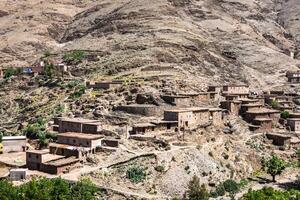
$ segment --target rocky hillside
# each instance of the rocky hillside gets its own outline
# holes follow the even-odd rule
[[[6,0],[1,7],[1,33],[0,62],[4,65],[22,65],[29,64],[47,51],[55,53],[73,49],[79,49],[93,51],[100,55],[100,60],[84,67],[96,69],[109,74],[136,69],[135,74],[141,68],[151,66],[169,66],[177,68],[197,84],[221,82],[236,79],[243,82],[248,82],[254,86],[263,86],[284,81],[282,77],[283,70],[294,69],[298,61],[289,58],[290,51],[296,52],[299,44],[299,28],[298,17],[300,12],[296,0],[285,1],[281,0],[241,0],[205,0],[201,1],[191,0],[156,0],[152,1],[138,0],[129,0],[73,1],[69,0],[59,1],[41,1],[37,4],[32,1],[16,1]]]

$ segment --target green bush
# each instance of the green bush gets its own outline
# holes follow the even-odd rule
[[[276,190],[270,187],[264,187],[263,189],[254,191],[250,189],[246,194],[245,193],[241,199],[242,200],[296,200],[300,199],[300,191],[296,190],[292,190],[286,191]]]
[[[17,74],[17,70],[13,68],[8,68],[4,70],[4,78],[10,78],[12,76]]]
[[[218,185],[215,190],[210,193],[210,196],[214,198],[221,197],[219,196],[224,196],[226,192],[224,187],[222,183]]]
[[[130,181],[134,183],[138,183],[144,181],[145,177],[146,179],[146,174],[144,169],[138,166],[131,166],[126,172],[126,176]]]
[[[233,180],[229,179],[227,180],[223,183],[223,184],[225,191],[232,194],[238,193],[240,189],[239,184]]]
[[[288,111],[283,111],[281,114],[281,118],[285,119],[289,118],[290,114]]]
[[[78,86],[77,86],[75,90],[71,95],[72,98],[79,98],[85,93],[86,87],[84,85],[80,85]]]
[[[165,168],[163,167],[165,166],[159,165],[155,167],[155,170],[158,172],[163,172]]]
[[[273,109],[278,109],[279,107],[279,102],[276,100],[272,100],[270,104]]]
[[[192,180],[189,182],[188,189],[185,194],[184,197],[185,195],[184,199],[189,200],[208,200],[209,198],[209,194],[205,186],[206,185],[200,185],[200,181],[198,177],[197,176],[193,176]]]
[[[90,180],[86,179],[82,179],[75,184],[71,184],[64,180],[60,178],[47,179],[45,178],[33,178],[32,180],[19,186],[14,186],[6,180],[0,180],[0,199],[3,200],[96,200],[98,195],[100,195],[98,190],[94,184]]]
[[[267,159],[263,158],[262,161],[262,165],[265,171],[272,176],[272,181],[275,182],[276,182],[275,176],[276,178],[276,176],[281,174],[286,167],[286,163],[281,159],[275,155],[274,154],[271,158]]]
[[[63,57],[64,62],[66,62],[68,64],[76,64],[82,62],[86,55],[84,51],[80,50],[74,50],[74,51],[66,53],[65,54]]]

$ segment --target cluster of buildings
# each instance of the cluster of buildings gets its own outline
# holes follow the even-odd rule
[[[28,169],[32,170],[36,170],[52,174],[56,174],[65,173],[79,166],[79,162],[86,158],[86,156],[106,147],[117,148],[120,142],[116,139],[111,138],[106,135],[107,131],[103,130],[99,121],[95,120],[91,120],[78,118],[67,118],[61,117],[59,118],[54,118],[53,130],[57,131],[57,139],[55,143],[49,143],[49,149],[45,150],[30,150],[26,152],[26,165]]]

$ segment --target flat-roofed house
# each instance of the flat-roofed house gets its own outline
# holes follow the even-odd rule
[[[149,116],[155,116],[161,114],[162,114],[162,112],[160,108],[158,106],[150,104],[129,104],[131,105],[126,105],[118,106],[116,110],[125,112],[138,115]]]
[[[287,79],[288,77],[288,82],[293,83],[300,83],[300,71],[290,71],[286,73]]]
[[[223,91],[221,91],[225,94],[249,94],[250,90],[249,91],[249,87],[248,85],[240,84],[241,85],[236,84],[233,84],[229,85],[224,85],[223,87]]]
[[[223,125],[223,110],[219,108],[209,108],[210,117],[210,121],[211,120],[213,125],[215,126],[219,126]]]
[[[86,133],[90,133],[95,134],[99,133],[101,129],[101,125],[99,121],[97,120],[93,120],[78,118],[60,118],[58,122],[59,123],[58,132],[62,133],[67,132],[77,132],[82,133],[82,132]]]
[[[189,96],[173,95],[161,95],[161,97],[166,103],[176,106],[190,106],[192,102],[190,97]]]
[[[22,152],[26,150],[26,146],[27,142],[26,136],[5,136],[2,138],[3,152],[3,153],[16,152]]]
[[[263,132],[267,132],[272,130],[273,123],[271,118],[255,118],[252,123],[253,124],[249,126],[251,131],[259,133]]]
[[[279,120],[280,116],[280,111],[264,108],[259,108],[257,109],[249,110],[246,112],[244,117],[247,122],[252,123],[254,119],[263,118],[270,118],[275,122]]]
[[[231,114],[235,115],[239,115],[239,114],[241,107],[242,102],[238,100],[228,100],[226,101],[221,101],[220,103],[220,107],[223,109],[228,110]]]
[[[254,103],[252,104],[243,104],[241,105],[240,114],[242,116],[244,116],[247,111],[249,111],[263,108],[265,106],[259,103]]]
[[[288,118],[287,121],[287,127],[292,131],[298,133],[300,132],[300,118]]]
[[[209,108],[196,107],[192,107],[190,108],[186,108],[186,110],[189,110],[193,112],[193,114],[194,120],[198,127],[199,126],[204,125],[208,123],[209,123],[210,116],[209,109]]]
[[[189,110],[182,109],[179,109],[175,110],[168,110],[164,111],[164,120],[167,121],[177,121],[178,125],[178,128],[182,129],[195,127],[196,125],[196,121],[193,115],[193,111]]]
[[[86,83],[88,88],[99,89],[107,90],[110,89],[114,89],[122,86],[123,85],[123,81],[121,80],[115,80],[111,81],[107,81],[93,82],[88,82]]]
[[[153,132],[156,130],[156,125],[152,123],[138,123],[133,125],[131,134],[145,134]]]

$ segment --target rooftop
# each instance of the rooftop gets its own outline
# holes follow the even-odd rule
[[[260,114],[276,113],[280,113],[280,111],[270,109],[264,108],[259,108],[251,110],[250,110],[245,113],[254,114],[258,114],[262,113]]]
[[[208,111],[209,109],[210,108],[196,107],[191,107],[189,108],[184,108],[185,110],[190,111],[195,111],[193,112],[202,111]]]
[[[122,105],[122,107],[157,107],[155,105],[151,104],[131,104],[127,105]]]
[[[26,136],[3,136],[2,140],[3,138],[3,141],[8,140],[26,140]]]
[[[43,155],[42,160],[43,164],[44,163],[55,160],[60,159],[66,157],[64,156],[53,154],[48,153],[48,154]]]
[[[71,150],[90,150],[90,148],[86,147],[81,147],[75,146],[64,144],[55,143],[51,143],[50,142],[49,147],[61,148]]]
[[[69,157],[67,158],[63,157],[61,158],[56,160],[48,161],[46,164],[54,166],[62,166],[67,165],[78,162],[80,160],[75,157]]]
[[[178,98],[190,98],[188,96],[178,95],[162,95],[160,96],[165,97]]]
[[[62,136],[63,137],[69,137],[73,138],[86,139],[94,140],[103,138],[104,137],[103,135],[91,134],[82,133],[72,132],[65,132],[67,133],[63,133],[57,134],[58,137]]]
[[[192,110],[184,109],[173,109],[171,110],[166,110],[163,112],[172,112],[181,113],[188,112],[192,112]]]
[[[155,127],[155,124],[149,123],[138,123],[134,125],[132,126],[134,127]]]
[[[254,121],[272,121],[272,119],[270,118],[255,118]]]
[[[86,123],[92,123],[101,122],[98,120],[85,119],[81,118],[63,118],[65,117],[61,118],[61,121],[71,122]]]
[[[49,152],[49,150],[28,150],[25,152],[29,153],[38,154],[45,155],[43,154],[48,154]]]

